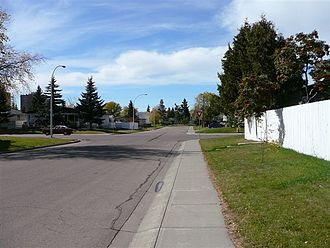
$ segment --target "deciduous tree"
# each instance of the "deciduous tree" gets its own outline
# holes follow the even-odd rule
[[[214,118],[220,114],[220,97],[217,95],[213,93],[207,92],[203,92],[205,93],[200,93],[195,99],[196,102],[194,106],[194,113],[197,113],[197,111],[202,111],[203,113],[203,120],[205,124],[206,125],[212,122]],[[196,115],[195,118],[199,118]]]
[[[325,56],[329,54],[329,45],[318,39],[318,32],[315,30],[309,34],[300,33],[293,35],[286,39],[285,44],[282,48],[277,50],[275,58],[275,62],[277,73],[277,78],[281,84],[282,88],[300,93],[298,101],[309,102],[320,93],[325,92],[327,81],[321,82],[316,75],[320,75],[327,71],[327,62],[323,60]],[[311,83],[310,81],[311,77],[312,76],[316,83]]]
[[[119,103],[113,102],[115,101],[111,101],[107,103],[104,106],[105,112],[110,115],[114,116],[115,118],[119,116],[122,110],[122,109]]]
[[[0,9],[0,83],[4,86],[6,90],[10,90],[14,89],[17,90],[21,86],[29,89],[28,81],[33,80],[34,76],[32,71],[33,65],[40,63],[44,59],[39,55],[33,55],[26,52],[19,52],[9,45],[8,44],[9,38],[6,34],[6,24],[9,20],[9,16],[7,13]]]

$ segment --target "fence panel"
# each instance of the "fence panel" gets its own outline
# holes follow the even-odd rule
[[[257,140],[273,142],[277,143],[286,148],[289,148],[304,154],[315,156],[323,159],[330,160],[330,100],[294,106],[281,109],[267,111],[261,118],[257,120],[254,118],[245,119],[245,138],[249,140]]]

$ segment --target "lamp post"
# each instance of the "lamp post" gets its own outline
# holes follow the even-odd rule
[[[145,94],[141,94],[136,96],[133,102],[133,131],[134,129],[134,125],[135,127],[134,122],[134,116],[135,118],[134,110],[135,100],[139,97],[144,95],[148,95],[146,93]]]
[[[64,65],[59,65],[55,67],[52,73],[51,79],[51,83],[50,88],[51,88],[50,103],[50,135],[52,139],[53,136],[53,86],[54,74],[57,68],[62,67],[62,68],[66,68],[66,66]]]

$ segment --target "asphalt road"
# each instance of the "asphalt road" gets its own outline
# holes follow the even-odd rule
[[[185,134],[189,127],[171,127],[148,132],[125,135],[71,135],[80,139],[80,143],[0,155],[0,247],[60,247],[64,248],[87,247],[108,247],[119,231],[128,219],[156,178],[166,171],[182,141],[190,139],[202,138],[203,136]]]

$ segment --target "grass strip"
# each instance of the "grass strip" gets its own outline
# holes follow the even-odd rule
[[[47,146],[70,143],[74,141],[73,139],[62,139],[54,138],[52,139],[44,137],[45,138],[27,137],[18,137],[4,136],[0,136],[0,152],[9,152],[21,150]]]
[[[214,128],[210,128],[206,127],[202,128],[202,127],[195,126],[194,128],[196,133],[243,133],[244,131],[244,129],[242,128],[234,128],[230,127]]]
[[[201,140],[201,145],[209,166],[215,177],[217,186],[221,189],[223,199],[227,204],[237,227],[235,231],[236,237],[242,239],[245,247],[330,247],[330,162],[302,154],[270,144],[250,144],[240,136],[235,137]],[[238,143],[246,143],[239,146]]]

